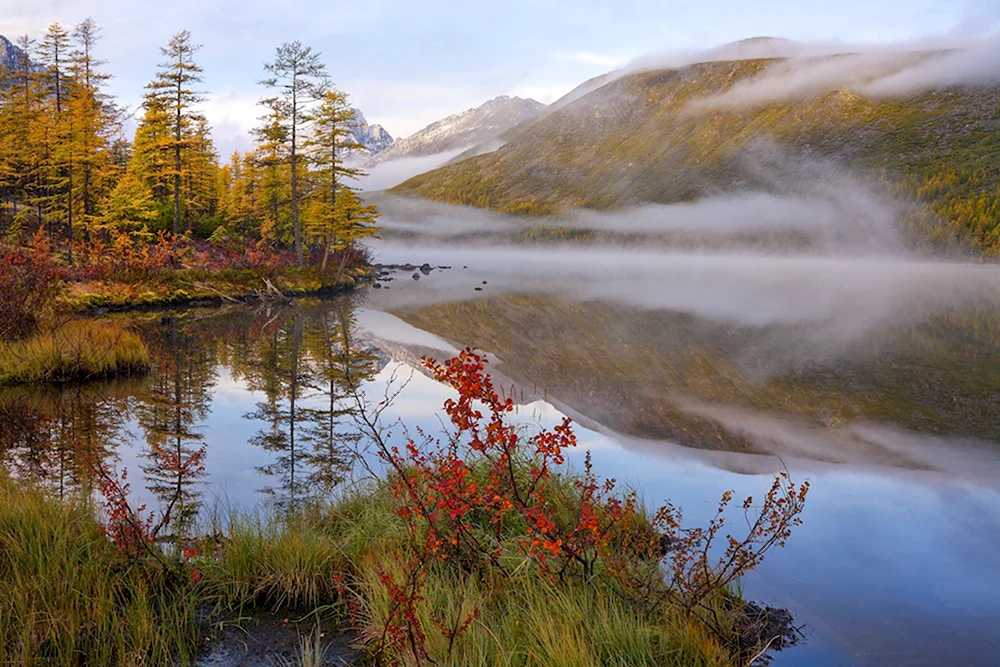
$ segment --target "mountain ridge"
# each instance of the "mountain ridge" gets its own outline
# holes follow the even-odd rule
[[[795,181],[761,172],[753,163],[755,153],[771,154],[772,163],[824,163],[851,171],[918,202],[920,209],[900,224],[922,228],[922,235],[947,246],[956,236],[970,236],[983,251],[1000,254],[1000,168],[1000,84],[950,87],[895,98],[866,95],[836,82],[784,93],[775,84],[796,80],[794,71],[782,80],[781,58],[713,62],[626,74],[596,88],[536,122],[519,126],[505,135],[506,144],[496,152],[470,158],[415,177],[394,188],[393,193],[522,214],[546,215],[564,208],[612,209],[647,203],[675,203],[744,190],[796,187]],[[857,65],[847,55],[809,61],[819,70]],[[906,64],[897,57],[880,65],[889,81]],[[772,96],[754,102],[753,87]],[[698,108],[708,100],[719,106]]]
[[[496,139],[504,132],[542,113],[546,105],[531,99],[503,95],[492,99],[479,106],[454,114],[432,123],[406,138],[399,139],[388,149],[374,156],[372,163],[407,157],[423,157],[485,143]]]
[[[21,49],[8,39],[4,35],[0,34],[0,68],[9,69],[16,63],[18,59],[24,55]]]

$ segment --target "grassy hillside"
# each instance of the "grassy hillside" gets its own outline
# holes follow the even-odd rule
[[[849,169],[860,181],[921,204],[906,211],[900,223],[921,243],[949,247],[959,238],[970,238],[986,253],[1000,254],[1000,87],[958,88],[921,94],[905,99],[870,99],[845,90],[833,90],[788,102],[699,110],[691,101],[718,95],[763,73],[775,60],[746,60],[697,64],[685,68],[636,73],[618,79],[586,95],[540,121],[510,132],[502,149],[417,176],[395,188],[395,193],[522,214],[544,215],[566,207],[608,209],[647,202],[670,203],[741,190],[794,190],[810,179],[822,179],[831,167]]]

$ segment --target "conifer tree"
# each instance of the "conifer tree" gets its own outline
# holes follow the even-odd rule
[[[344,210],[338,206],[338,195],[345,178],[358,178],[363,172],[359,169],[346,166],[340,156],[346,151],[363,148],[354,138],[352,127],[355,121],[355,110],[347,104],[347,94],[337,90],[330,90],[325,93],[322,103],[307,117],[312,123],[312,134],[305,145],[314,166],[313,177],[310,235],[320,241],[323,251],[321,270],[326,269],[331,248],[338,240],[340,220],[337,215]]]
[[[284,43],[277,48],[274,61],[264,65],[268,75],[260,84],[277,93],[260,101],[273,113],[276,121],[284,130],[283,140],[287,145],[290,173],[290,203],[295,249],[299,266],[304,265],[304,259],[300,218],[300,185],[299,180],[301,156],[299,150],[300,140],[309,121],[309,110],[325,93],[329,80],[324,64],[320,60],[320,54],[303,45],[298,41]]]
[[[201,46],[192,43],[190,31],[183,30],[172,37],[167,47],[161,48],[161,53],[166,59],[160,66],[155,78],[147,87],[146,107],[165,113],[170,132],[169,137],[158,138],[159,147],[169,152],[172,158],[172,165],[169,172],[172,182],[173,211],[172,220],[172,230],[175,235],[180,233],[182,199],[181,194],[184,172],[183,159],[194,143],[190,137],[202,116],[195,108],[203,100],[202,93],[194,87],[202,82],[202,68],[195,63],[194,56]]]
[[[95,57],[94,50],[100,38],[100,27],[89,17],[75,27],[73,37],[77,47],[71,54],[70,71],[75,82],[70,91],[70,112],[74,132],[71,138],[74,144],[73,152],[80,175],[76,182],[76,193],[71,193],[71,197],[79,200],[85,233],[89,233],[89,226],[93,224],[97,215],[98,202],[110,193],[115,169],[112,159],[111,141],[118,124],[117,110],[102,88],[111,77],[98,69],[107,62]]]
[[[117,183],[115,187],[103,202],[101,215],[97,217],[95,226],[98,230],[111,229],[130,233],[137,236],[148,236],[147,225],[157,217],[157,206],[150,190],[144,182],[131,173],[126,173]]]
[[[172,157],[169,153],[171,138],[168,110],[159,98],[147,95],[143,103],[143,113],[136,131],[132,148],[132,155],[127,159],[128,170],[144,181],[150,189],[157,202],[166,204],[170,198],[174,184],[170,164]],[[170,213],[165,213],[164,222],[171,218]]]
[[[260,230],[262,239],[272,242],[275,250],[279,250],[284,237],[281,218],[282,208],[287,198],[286,192],[290,179],[285,178],[288,161],[289,132],[284,122],[284,114],[280,100],[275,97],[261,102],[267,106],[268,112],[260,118],[262,124],[253,130],[259,144],[253,158],[260,170]]]
[[[37,50],[38,63],[42,66],[42,91],[45,114],[37,119],[36,134],[44,146],[42,154],[42,177],[44,182],[39,202],[50,225],[50,232],[54,226],[64,221],[67,239],[71,239],[73,231],[72,188],[73,155],[67,139],[71,130],[70,119],[64,116],[70,82],[67,72],[70,46],[70,34],[57,22],[50,25]]]
[[[376,236],[378,231],[377,224],[379,213],[375,205],[366,205],[359,197],[356,190],[346,185],[341,185],[337,200],[337,209],[334,215],[337,221],[336,234],[336,243],[330,248],[341,252],[341,256],[335,283],[339,282],[348,261],[354,256],[357,242],[364,238]]]
[[[9,68],[0,72],[0,159],[0,188],[8,213],[3,216],[9,226],[4,233],[8,235],[19,235],[23,230],[32,233],[32,229],[22,229],[26,220],[31,216],[30,202],[37,197],[40,147],[33,143],[33,132],[41,106],[42,97],[40,87],[39,74],[32,64],[28,56],[35,48],[35,42],[25,35],[17,40],[18,49]]]

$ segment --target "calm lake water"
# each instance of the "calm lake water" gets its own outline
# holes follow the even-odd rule
[[[293,502],[332,492],[351,475],[346,448],[355,447],[347,395],[355,385],[374,399],[401,387],[382,419],[394,429],[441,430],[441,404],[451,393],[418,370],[421,355],[446,357],[468,344],[488,351],[499,379],[516,391],[524,424],[552,425],[568,414],[576,420],[581,449],[570,460],[579,465],[589,449],[599,473],[640,487],[649,503],[680,503],[691,521],[707,519],[723,491],[759,496],[780,466],[813,483],[802,527],[745,582],[746,596],[789,608],[807,631],[806,641],[777,655],[775,665],[1000,665],[1000,268],[877,258],[842,259],[557,248],[428,248],[382,245],[379,261],[451,267],[429,271],[386,271],[378,288],[336,300],[308,300],[277,310],[230,307],[112,316],[138,329],[155,356],[158,368],[146,378],[67,388],[0,391],[0,437],[3,465],[63,493],[85,483],[86,457],[101,457],[127,469],[136,498],[153,505],[181,481],[186,497],[175,530],[207,508]],[[205,443],[207,469],[198,479],[174,480],[164,468],[165,454]]]

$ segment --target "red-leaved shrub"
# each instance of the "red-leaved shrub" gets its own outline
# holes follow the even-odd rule
[[[62,273],[51,257],[51,248],[47,239],[39,233],[30,248],[22,248],[0,245],[0,341],[24,338],[36,331],[39,316],[48,304],[62,278]]]
[[[556,586],[573,578],[600,582],[630,600],[638,613],[654,619],[666,604],[698,618],[737,652],[754,649],[732,636],[734,624],[719,622],[714,605],[722,598],[731,600],[730,585],[758,565],[772,547],[783,546],[793,527],[799,524],[809,484],[793,484],[786,473],[778,474],[761,504],[748,497],[741,505],[748,529],[739,537],[723,533],[732,492],[724,493],[716,515],[705,528],[685,528],[680,510],[667,503],[649,517],[633,492],[621,493],[613,480],[598,481],[587,454],[583,475],[573,475],[564,469],[566,451],[577,444],[569,418],[553,428],[525,437],[511,419],[515,401],[500,394],[485,371],[486,359],[469,348],[442,364],[425,358],[425,365],[437,381],[450,385],[458,394],[444,403],[453,430],[442,440],[408,441],[402,449],[388,445],[375,428],[371,431],[381,457],[391,468],[390,484],[408,532],[408,549],[399,556],[404,575],[399,577],[384,569],[380,577],[392,606],[373,648],[377,661],[433,662],[417,612],[431,563],[449,561],[466,573],[484,567],[504,575],[512,575],[504,550],[513,541],[520,552],[519,564],[526,559]],[[464,618],[433,620],[452,646],[455,638],[472,622],[475,612]]]

